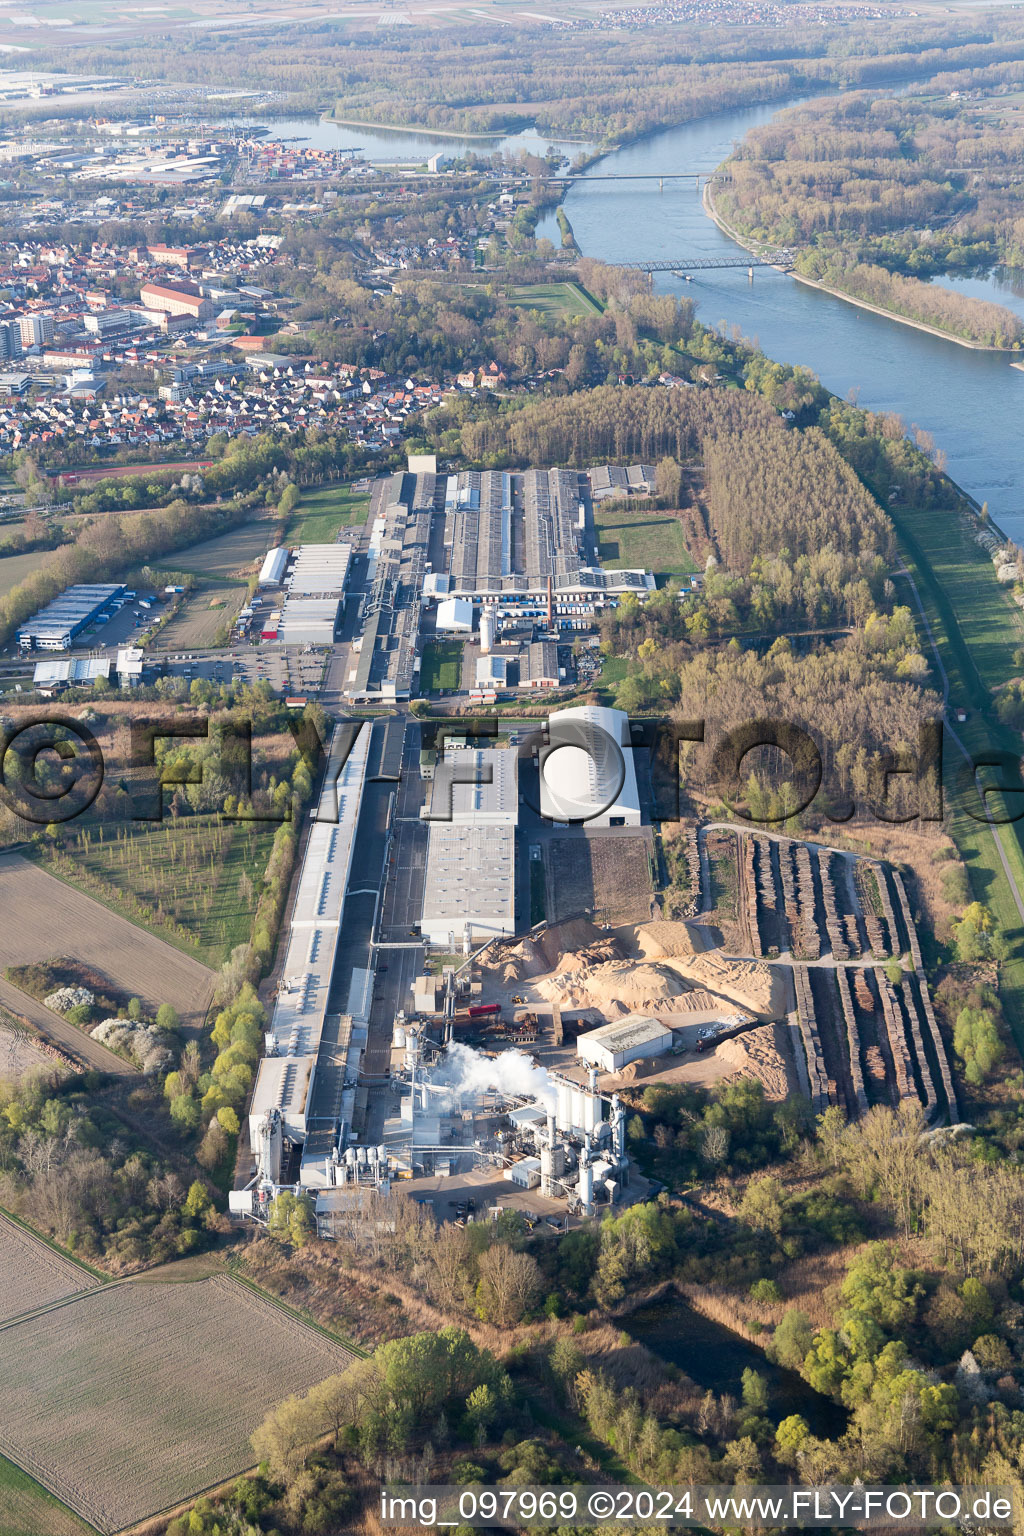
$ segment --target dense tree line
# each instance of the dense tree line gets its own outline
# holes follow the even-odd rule
[[[913,277],[1024,259],[1024,232],[1012,173],[1024,148],[1024,134],[1013,106],[1001,107],[998,95],[979,102],[966,98],[967,80],[948,76],[918,88],[929,95],[883,96],[861,93],[803,103],[750,133],[729,162],[730,179],[715,189],[715,205],[731,226],[752,240],[799,247],[797,271],[880,307],[988,345],[1013,347],[1024,338],[1022,322],[1001,306],[917,281]],[[984,73],[984,84],[1012,89],[1024,78],[1019,60]]]
[[[127,515],[108,515],[86,524],[78,531],[75,543],[59,546],[39,567],[0,599],[0,643],[6,642],[21,623],[73,583],[106,581],[132,567],[143,565],[160,556],[225,531],[251,516],[251,506],[241,499],[220,506],[194,507],[179,499],[158,510]]]
[[[816,262],[813,267],[815,278],[827,286],[900,316],[915,320],[988,347],[1017,350],[1024,344],[1024,322],[1003,306],[947,289],[940,285],[890,272],[880,266],[863,263],[847,264],[841,261]]]
[[[402,37],[324,22],[275,27],[269,36],[252,27],[243,51],[229,35],[149,32],[142,37],[72,48],[58,42],[40,48],[40,58],[65,69],[123,76],[127,73],[203,85],[213,76],[225,84],[290,93],[299,100],[322,107],[333,101],[336,117],[368,122],[412,124],[471,133],[502,132],[536,122],[542,131],[606,143],[751,101],[777,99],[797,89],[826,83],[852,86],[948,69],[978,69],[1014,58],[1020,22],[1005,17],[934,23],[911,18],[874,21],[855,36],[851,27],[794,26],[784,29],[711,29],[690,24],[628,31],[540,29],[518,16],[498,34],[470,25],[459,29],[456,42],[439,54],[435,29],[404,28]]]

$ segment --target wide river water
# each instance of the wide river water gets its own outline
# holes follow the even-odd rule
[[[1007,355],[975,351],[875,315],[806,286],[773,269],[756,269],[752,281],[744,269],[701,273],[691,283],[669,275],[654,278],[659,291],[684,292],[695,301],[699,316],[706,324],[736,326],[775,360],[808,366],[834,393],[846,397],[852,390],[863,407],[899,413],[907,423],[926,429],[947,457],[948,473],[979,501],[985,501],[1008,535],[1024,541],[1024,488],[1019,437],[1024,406],[1024,373],[1010,366]],[[570,189],[564,205],[582,252],[609,262],[737,254],[738,246],[707,217],[692,183],[621,183],[597,181]],[[788,103],[723,113],[659,133],[608,155],[591,170],[645,173],[714,170],[753,126],[766,122]],[[1008,273],[966,281],[954,285],[1024,314],[1024,286]],[[559,242],[553,218],[537,231]]]
[[[775,269],[757,269],[751,281],[744,269],[702,273],[691,283],[667,274],[655,277],[657,289],[688,294],[705,324],[734,326],[777,361],[808,366],[837,395],[854,395],[865,408],[897,412],[909,426],[925,428],[945,454],[950,475],[991,512],[1009,535],[1024,543],[1024,488],[1019,441],[1024,400],[1024,373],[1011,367],[1007,355],[976,351],[873,314],[801,284]],[[582,252],[609,262],[738,254],[739,248],[707,217],[693,183],[601,182],[573,186],[564,203]],[[684,170],[708,172],[717,167],[752,127],[765,122],[791,103],[783,102],[713,115],[654,135],[606,155],[591,171],[655,174]],[[272,121],[266,126],[274,137],[297,137],[323,146],[358,146],[370,160],[420,162],[434,152],[542,151],[550,141],[531,130],[506,138],[468,140],[396,130],[370,130],[299,118]],[[998,273],[989,277],[956,280],[955,287],[1002,303],[1024,317],[1024,274]],[[561,243],[553,213],[542,220],[537,233]],[[558,142],[567,158],[588,146]]]

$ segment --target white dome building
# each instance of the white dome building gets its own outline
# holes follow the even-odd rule
[[[548,743],[539,751],[540,797],[542,815],[556,822],[579,822],[591,827],[639,827],[642,821],[628,718],[624,712],[600,706],[582,706],[552,713],[548,726]]]

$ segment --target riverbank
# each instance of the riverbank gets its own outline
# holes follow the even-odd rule
[[[839,289],[821,283],[791,270],[789,275],[796,281],[806,286],[828,294],[854,306],[911,328],[972,350],[1009,356],[1017,355],[1012,348],[995,347],[960,336],[929,324],[870,303]]]
[[[343,126],[364,129],[370,132],[391,132],[428,137],[468,140],[491,141],[508,137],[535,126],[527,121],[520,121],[518,126],[506,127],[486,132],[476,132],[456,130],[445,130],[419,125],[384,123],[348,118],[340,118],[330,109],[322,114],[320,121]]]
[[[966,338],[927,323],[868,302],[839,289],[819,282],[790,269],[785,269],[791,278],[805,286],[839,299],[848,304],[886,319],[973,351],[1008,356],[1017,356],[1013,349],[996,347]],[[710,181],[704,187],[702,198],[704,210],[722,233],[752,255],[760,255],[755,246],[745,239],[720,215],[713,202]]]

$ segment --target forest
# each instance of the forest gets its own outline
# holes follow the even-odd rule
[[[975,74],[942,76],[899,96],[861,92],[803,103],[751,132],[727,164],[727,177],[713,190],[716,213],[745,239],[794,248],[796,272],[876,306],[990,347],[1018,348],[1024,340],[1024,325],[1009,309],[921,280],[942,273],[967,273],[999,263],[1024,263],[1024,225],[1020,213],[1014,170],[1024,149],[1024,127],[1014,93],[1024,80],[1024,66],[1018,63],[980,72],[984,85],[970,90]]]
[[[215,77],[226,86],[288,92],[293,106],[324,107],[334,102],[335,117],[371,123],[410,124],[466,133],[503,132],[534,124],[543,132],[605,145],[732,106],[779,97],[820,84],[857,85],[936,72],[999,66],[1019,52],[1020,20],[1005,15],[938,22],[899,17],[862,28],[795,26],[782,35],[769,29],[726,30],[685,25],[621,32],[553,30],[516,15],[498,36],[484,27],[460,26],[440,58],[434,31],[409,28],[398,37],[322,21],[264,31],[253,17],[244,51],[230,33],[172,34],[70,48],[58,40],[38,48],[39,58],[63,69],[204,83]]]

